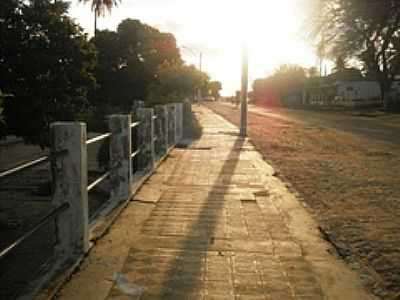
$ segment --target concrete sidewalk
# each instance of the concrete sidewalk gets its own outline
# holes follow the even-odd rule
[[[105,237],[95,246],[80,270],[60,292],[60,299],[272,299],[276,300],[305,299],[375,299],[364,291],[358,278],[347,266],[328,252],[330,246],[320,237],[317,226],[293,193],[274,175],[274,171],[248,141],[238,138],[238,129],[218,115],[203,107],[195,107],[195,111],[204,129],[202,138],[187,148],[173,150],[168,158],[142,188]]]

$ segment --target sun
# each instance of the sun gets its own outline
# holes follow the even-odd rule
[[[240,87],[240,63],[242,46],[246,44],[249,54],[249,71],[250,81],[265,76],[270,73],[281,64],[289,63],[307,66],[314,64],[315,60],[311,47],[307,43],[302,35],[301,30],[304,19],[299,8],[299,0],[261,1],[231,1],[221,0],[211,4],[212,10],[206,5],[198,12],[200,17],[191,19],[190,36],[197,39],[200,43],[217,50],[216,55],[210,56],[204,55],[204,63],[205,69],[218,78],[223,78],[222,81],[231,83],[228,87],[224,83],[224,93],[230,94]]]
[[[281,64],[290,63],[308,66],[315,64],[316,60],[311,48],[307,43],[301,30],[305,15],[302,11],[300,4],[311,0],[280,0],[276,1],[268,0],[205,0],[195,2],[191,1],[170,0],[166,1],[122,1],[120,5],[114,9],[110,17],[102,18],[99,23],[100,29],[107,28],[114,30],[119,22],[126,18],[137,18],[148,24],[173,33],[177,38],[179,45],[188,46],[203,54],[203,70],[209,73],[212,78],[223,82],[224,94],[231,94],[240,87],[240,74],[241,46],[246,43],[249,53],[249,71],[250,81],[265,76],[270,73]],[[89,8],[85,9],[76,6],[73,13],[85,27],[88,32],[93,32],[92,19]],[[182,52],[185,60],[198,66],[199,59],[190,53]],[[173,28],[159,25],[168,23],[175,24]]]

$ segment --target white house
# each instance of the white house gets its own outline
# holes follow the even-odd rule
[[[303,97],[303,104],[314,105],[327,105],[353,107],[371,106],[380,105],[381,103],[381,93],[378,81],[364,77],[359,70],[352,68],[346,68],[348,69],[341,70],[319,79],[309,86],[304,88]],[[392,84],[388,97],[394,100],[400,99],[400,81],[396,79]]]
[[[330,104],[336,105],[353,107],[358,106],[371,106],[379,104],[381,102],[380,97],[381,97],[380,86],[377,81],[367,80],[339,80],[333,83],[335,90],[335,95]]]

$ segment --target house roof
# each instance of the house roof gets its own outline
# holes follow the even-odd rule
[[[340,70],[333,73],[325,77],[327,81],[360,81],[365,80],[365,77],[363,77],[360,70],[353,68],[345,68],[347,69]]]

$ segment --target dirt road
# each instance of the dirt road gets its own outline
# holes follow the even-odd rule
[[[319,221],[322,233],[337,249],[337,253],[358,271],[366,286],[383,299],[400,299],[400,241],[398,234],[400,227],[400,136],[400,128],[396,121],[396,116],[357,116],[346,113],[310,112],[279,109],[269,110],[250,106],[248,131],[252,141],[279,173],[277,174],[292,186],[300,195],[304,203]],[[239,124],[239,110],[229,105],[209,103],[208,106],[235,124]]]
[[[250,106],[249,111],[256,114],[288,121],[291,122],[299,122],[308,125],[334,129],[339,131],[346,132],[365,137],[371,140],[381,141],[391,143],[396,145],[400,145],[400,115],[389,115],[377,112],[328,112],[312,111],[293,109],[275,108],[273,109],[255,106]]]

